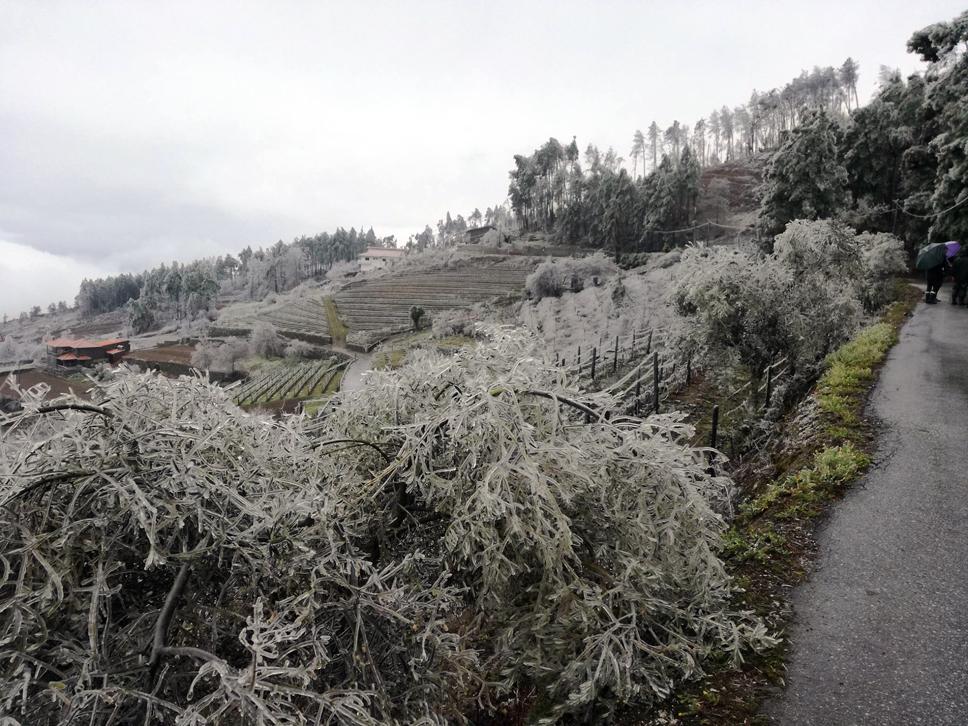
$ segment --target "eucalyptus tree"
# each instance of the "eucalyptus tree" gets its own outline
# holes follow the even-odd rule
[[[772,155],[765,170],[760,209],[760,219],[770,233],[780,233],[788,221],[795,219],[815,219],[829,217],[843,209],[846,203],[848,175],[839,158],[839,128],[822,109],[805,114],[802,124],[790,131],[780,146]]]
[[[633,161],[633,171],[632,176],[633,180],[637,178],[636,172],[638,159],[641,158],[642,162],[642,171],[644,176],[645,170],[645,162],[646,144],[645,137],[641,130],[636,130],[633,136],[633,142],[630,154]]]

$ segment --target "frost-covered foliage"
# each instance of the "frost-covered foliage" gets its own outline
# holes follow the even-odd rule
[[[679,415],[604,420],[601,412],[620,410],[620,402],[607,393],[584,394],[556,367],[542,360],[529,336],[492,328],[493,342],[449,356],[418,350],[399,371],[369,373],[367,385],[352,395],[338,394],[339,406],[325,419],[323,437],[374,442],[395,454],[388,463],[369,447],[341,452],[337,500],[350,511],[367,510],[378,520],[395,512],[401,531],[387,534],[380,551],[396,551],[398,539],[435,543],[441,555],[437,565],[466,590],[474,640],[482,652],[485,679],[508,691],[525,682],[543,689],[555,715],[588,707],[606,712],[616,702],[653,700],[666,694],[675,680],[698,672],[710,651],[724,649],[738,658],[743,645],[768,640],[760,625],[728,609],[729,580],[717,555],[730,481],[709,475],[702,453],[686,444],[692,432]]]
[[[586,357],[593,347],[607,347],[617,335],[629,343],[633,333],[646,334],[649,329],[666,333],[683,325],[668,300],[669,291],[678,284],[677,280],[682,273],[677,253],[651,255],[647,265],[639,269],[611,277],[598,287],[587,287],[580,292],[564,294],[560,297],[547,297],[535,302],[521,304],[516,322],[540,337],[548,349],[572,360],[580,345]]]
[[[222,390],[198,380],[121,373],[95,390],[91,404],[62,400],[45,409],[29,394],[24,415],[0,420],[0,558],[0,711],[25,724],[87,723],[262,724],[454,724],[518,687],[541,688],[549,716],[605,714],[618,701],[650,702],[665,694],[675,680],[700,671],[707,655],[769,642],[760,623],[729,608],[730,582],[718,557],[730,481],[708,475],[703,454],[686,443],[692,431],[674,414],[640,420],[618,415],[619,402],[608,393],[584,394],[535,351],[534,340],[498,330],[491,342],[448,358],[424,351],[399,371],[369,373],[369,384],[353,396],[341,394],[326,419],[267,420],[239,412]]]
[[[356,260],[345,262],[334,262],[326,273],[327,280],[340,280],[346,277],[356,275],[360,270],[360,263]]]
[[[278,333],[274,325],[260,320],[253,325],[249,335],[250,354],[265,357],[277,357],[282,355],[286,346],[286,342]]]
[[[476,306],[472,309],[462,309],[446,310],[435,313],[432,319],[432,338],[442,338],[452,336],[474,336],[477,324],[483,319],[482,306]]]
[[[199,370],[226,373],[233,373],[236,369],[237,363],[247,357],[249,353],[249,345],[241,339],[231,339],[222,343],[205,340],[199,342],[192,353],[191,360],[192,365]]]
[[[366,555],[372,523],[367,512],[339,500],[330,483],[339,476],[332,459],[319,456],[300,419],[273,422],[242,414],[221,389],[196,380],[128,374],[98,388],[92,406],[73,402],[75,410],[44,407],[28,393],[23,415],[0,419],[5,429],[0,448],[0,712],[24,725],[164,723],[171,724],[443,724],[460,718],[456,710],[478,688],[476,655],[451,627],[462,606],[461,592],[442,575],[423,582],[424,554],[410,550],[378,565]]]
[[[583,258],[550,258],[537,267],[527,278],[525,286],[532,299],[537,300],[547,297],[559,297],[565,292],[578,292],[588,286],[595,285],[617,272],[617,268],[601,251],[594,255]]]
[[[774,252],[778,259],[798,276],[818,274],[849,288],[868,312],[874,311],[889,299],[891,278],[907,269],[903,241],[888,233],[865,233],[858,235],[854,229],[842,223],[832,220],[809,221],[795,220],[775,239]]]
[[[284,350],[285,357],[290,358],[314,358],[321,357],[323,351],[318,347],[301,340],[295,339],[288,342]]]
[[[683,277],[673,296],[678,312],[692,321],[691,337],[706,344],[713,355],[737,359],[757,379],[771,362],[785,356],[795,371],[809,377],[824,358],[859,326],[864,310],[871,311],[888,300],[890,277],[903,269],[902,242],[887,234],[858,234],[848,226],[828,220],[812,221],[796,220],[777,236],[771,256],[746,248],[696,246],[683,253]]]
[[[40,362],[46,358],[46,347],[42,342],[30,341],[19,341],[8,335],[0,342],[0,363],[5,362],[35,361]]]

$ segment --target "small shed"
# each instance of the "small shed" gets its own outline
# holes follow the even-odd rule
[[[379,247],[368,247],[360,254],[360,270],[363,272],[383,268],[388,266],[398,259],[404,256],[405,252],[403,249]]]

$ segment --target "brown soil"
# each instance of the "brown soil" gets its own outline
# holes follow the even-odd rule
[[[174,363],[186,365],[190,365],[191,361],[191,356],[194,351],[194,346],[188,345],[165,345],[152,348],[134,351],[127,355],[125,359],[136,363],[140,360],[149,362],[170,363]]]
[[[13,391],[7,384],[10,377],[15,377],[18,385],[22,388],[29,388],[39,383],[45,383],[51,388],[46,397],[52,398],[72,392],[80,397],[85,397],[85,392],[90,385],[87,380],[79,377],[73,378],[65,378],[37,369],[27,371],[3,376],[0,380],[0,398],[12,398],[16,397]]]

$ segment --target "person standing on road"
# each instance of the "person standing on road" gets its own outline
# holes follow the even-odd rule
[[[950,268],[946,258],[939,264],[930,268],[925,271],[926,283],[927,288],[925,301],[929,304],[937,304],[937,296],[943,283],[945,276]]]
[[[965,306],[968,295],[968,247],[962,247],[952,261],[952,268],[954,279],[954,286],[952,294],[952,304]]]

